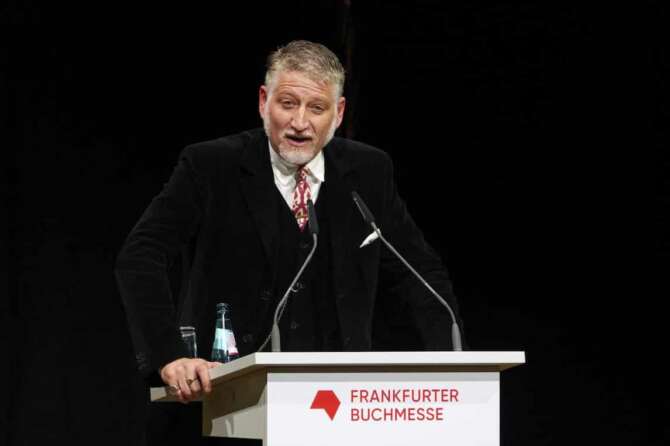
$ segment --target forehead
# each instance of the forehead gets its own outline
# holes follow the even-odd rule
[[[270,86],[271,93],[289,93],[298,96],[308,98],[316,98],[334,101],[336,100],[336,86],[332,83],[325,80],[317,80],[304,73],[295,71],[278,71],[274,76]]]

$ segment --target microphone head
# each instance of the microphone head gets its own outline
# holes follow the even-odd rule
[[[363,218],[368,224],[373,225],[375,222],[374,216],[364,203],[362,199],[356,191],[352,191],[352,196],[353,200],[357,206]]]
[[[319,230],[316,212],[313,203],[311,199],[307,200],[308,220],[308,224],[310,233],[314,235],[318,235]]]

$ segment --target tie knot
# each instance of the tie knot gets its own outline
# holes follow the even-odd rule
[[[310,172],[308,168],[303,166],[298,169],[296,173],[296,177],[298,181],[304,181]]]

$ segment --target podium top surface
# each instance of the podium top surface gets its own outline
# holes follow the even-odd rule
[[[475,351],[456,352],[452,351],[422,351],[418,352],[300,352],[254,353],[210,369],[210,375],[213,385],[242,375],[260,370],[290,372],[367,372],[371,371],[378,372],[403,370],[416,372],[436,370],[477,372],[482,371],[502,371],[525,363],[525,353],[521,351],[506,352],[500,351],[491,352]],[[167,395],[164,387],[151,388],[151,401],[163,400]]]
[[[247,368],[271,368],[276,367],[287,368],[317,368],[328,367],[341,368],[370,367],[379,368],[399,366],[441,366],[492,367],[499,371],[525,363],[525,352],[478,352],[468,351],[464,352],[444,351],[421,351],[419,352],[297,352],[257,353],[245,356],[234,361],[211,369],[210,375],[213,379],[235,371]]]

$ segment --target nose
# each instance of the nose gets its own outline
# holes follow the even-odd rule
[[[291,121],[291,125],[296,131],[301,132],[307,130],[309,124],[308,120],[306,116],[306,109],[303,105],[303,107],[298,108],[293,116]]]

